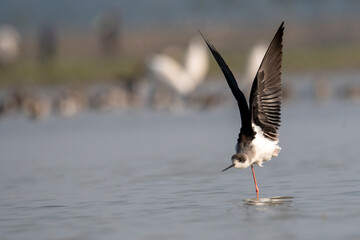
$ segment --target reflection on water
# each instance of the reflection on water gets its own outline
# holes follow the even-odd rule
[[[242,200],[244,201],[246,205],[263,206],[275,206],[292,203],[294,198],[295,197],[285,196],[283,197],[279,196],[275,196],[277,197],[265,198],[250,198]]]

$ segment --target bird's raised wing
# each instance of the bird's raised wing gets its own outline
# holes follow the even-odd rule
[[[188,49],[185,56],[185,64],[184,62],[185,69],[192,78],[192,81],[195,87],[197,86],[205,79],[208,69],[209,62],[208,57],[207,47],[199,36],[198,36],[190,40]]]
[[[282,42],[284,27],[284,22],[283,22],[276,33],[266,53],[257,73],[251,89],[250,100],[250,109],[252,122],[259,126],[262,130],[266,138],[273,140],[278,140],[278,135],[277,131],[280,125],[281,119],[280,120],[281,100],[282,91],[281,88],[281,73],[282,51]]]
[[[239,88],[236,80],[231,71],[224,60],[219,53],[215,48],[200,32],[215,59],[222,71],[233,94],[237,101],[240,112],[242,125],[241,130],[242,128],[242,132],[246,135],[252,135],[253,131],[251,125],[251,117],[248,105],[245,97],[243,93]]]
[[[159,54],[152,57],[150,61],[147,63],[147,67],[150,73],[165,84],[169,85],[181,94],[186,94],[193,88],[193,84],[191,81],[190,77],[182,66],[174,59],[167,55],[163,54]]]

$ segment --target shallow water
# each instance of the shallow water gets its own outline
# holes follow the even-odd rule
[[[43,122],[29,121],[19,116],[10,116],[0,120],[0,239],[224,239],[236,238],[243,239],[359,239],[360,201],[359,126],[360,106],[351,102],[331,101],[320,104],[310,100],[283,104],[283,122],[280,132],[280,144],[283,150],[278,157],[264,164],[263,168],[255,167],[260,190],[260,199],[255,199],[255,192],[250,169],[240,170],[234,169],[221,173],[222,169],[229,165],[239,128],[238,112],[234,104],[204,112],[185,111],[181,114],[142,111],[103,113],[87,112],[68,118],[53,116]],[[267,204],[278,197],[281,204]],[[259,201],[266,204],[252,204]]]

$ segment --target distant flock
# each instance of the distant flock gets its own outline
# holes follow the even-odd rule
[[[169,53],[162,52],[152,56],[146,61],[146,70],[142,76],[129,80],[122,80],[117,83],[107,84],[100,84],[84,87],[54,87],[50,88],[30,87],[19,87],[0,91],[0,117],[16,113],[22,113],[32,119],[44,119],[51,113],[67,116],[71,116],[79,112],[87,110],[99,110],[103,111],[147,108],[155,110],[167,110],[179,112],[187,108],[206,109],[221,105],[230,99],[228,92],[216,81],[205,81],[209,67],[209,60],[206,46],[198,35],[190,40],[189,46],[185,52],[183,61],[179,61]],[[11,64],[18,59],[20,36],[13,27],[7,25],[0,28],[0,68]],[[250,91],[250,85],[267,48],[262,44],[257,44],[250,52],[245,73],[239,83],[247,96]],[[315,99],[322,100],[328,99],[331,94],[331,87],[329,81],[323,77],[314,80],[313,86]],[[358,102],[360,101],[360,85],[354,85],[344,89],[344,96]],[[294,93],[292,86],[288,84],[283,86],[283,96],[285,100],[293,97]],[[43,39],[51,39],[51,29],[44,27]],[[50,55],[51,45],[43,55]]]

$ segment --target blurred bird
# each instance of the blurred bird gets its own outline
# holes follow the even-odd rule
[[[324,76],[315,77],[315,78],[313,82],[314,86],[314,93],[316,100],[320,101],[324,101],[329,99],[331,96],[332,88],[331,90],[331,85],[329,79],[325,76]]]
[[[123,88],[116,86],[112,86],[110,87],[106,87],[108,88],[98,90],[94,96],[90,99],[90,106],[95,109],[103,110],[107,111],[117,109],[124,109],[128,108],[129,102],[129,94]]]
[[[38,43],[38,55],[40,62],[45,63],[51,63],[55,58],[57,53],[58,43],[58,37],[55,26],[50,23],[47,22],[40,26],[37,39]]]
[[[252,83],[252,81],[257,72],[263,58],[266,52],[267,48],[266,49],[267,46],[263,43],[257,43],[251,50],[248,56],[245,73],[241,81],[240,82],[240,86],[243,90],[244,88],[244,93],[247,98],[250,96],[250,92]]]
[[[346,87],[345,92],[345,97],[355,102],[360,103],[360,85],[350,85]]]
[[[240,112],[242,126],[241,127],[236,146],[236,153],[231,157],[232,164],[223,171],[233,167],[242,169],[251,166],[253,176],[257,195],[259,197],[259,191],[254,171],[253,164],[257,164],[262,167],[263,161],[269,161],[273,157],[277,156],[281,149],[278,145],[279,140],[277,131],[280,125],[281,93],[282,95],[281,84],[282,42],[284,27],[282,23],[275,35],[258,69],[252,85],[249,101],[249,106],[243,93],[239,88],[237,83],[231,71],[221,56],[212,44],[204,38],[210,50],[221,69],[233,94],[237,101]]]
[[[17,59],[20,53],[20,42],[21,40],[20,35],[17,30],[13,27],[9,25],[4,25],[0,27],[0,67],[5,67],[10,65],[14,63]]]
[[[147,67],[151,75],[158,80],[168,85],[174,89],[178,93],[182,96],[186,96],[190,93],[205,79],[208,69],[208,57],[207,50],[205,45],[200,38],[196,37],[191,40],[186,53],[185,58],[184,64],[182,65],[170,56],[163,54],[158,54],[152,57],[148,63],[147,62]]]
[[[61,92],[59,96],[55,98],[54,103],[54,107],[58,112],[59,113],[64,116],[71,116],[86,108],[88,104],[88,98],[86,93],[83,89],[75,88],[68,88]]]
[[[44,96],[38,95],[30,95],[25,99],[24,103],[23,110],[26,115],[31,119],[35,120],[44,119],[50,114],[51,110],[51,104],[48,98]]]
[[[0,101],[0,115],[3,115],[17,112],[26,114],[30,118],[35,120],[44,119],[50,114],[51,110],[51,105],[50,100],[45,94],[40,94],[32,89],[16,88],[11,91],[3,95]]]
[[[24,103],[28,95],[27,91],[23,88],[16,88],[3,94],[2,95],[0,101],[0,115],[4,115],[15,112],[20,111],[23,109]]]
[[[99,42],[101,48],[102,54],[106,57],[116,57],[119,52],[120,48],[121,34],[121,18],[120,9],[116,7],[112,7],[114,8],[109,9],[101,14],[101,15],[97,17],[95,24]]]

